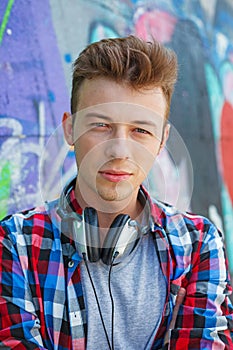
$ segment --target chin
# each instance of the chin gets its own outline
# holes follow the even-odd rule
[[[117,188],[113,190],[107,189],[100,189],[98,190],[98,194],[103,200],[108,201],[122,201],[128,199],[130,200],[133,192],[131,187],[129,188],[117,189]]]
[[[98,194],[101,198],[102,199],[106,201],[112,201],[110,202],[115,201],[117,200],[117,195],[112,193],[103,193],[102,191],[98,191]]]

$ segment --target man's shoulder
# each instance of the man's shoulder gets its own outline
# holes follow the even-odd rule
[[[154,205],[160,208],[159,212],[161,216],[160,221],[160,232],[162,229],[162,234],[156,236],[158,240],[165,239],[167,243],[174,250],[174,256],[186,257],[186,264],[191,263],[191,257],[198,256],[195,252],[199,252],[202,248],[203,252],[207,249],[218,249],[223,246],[223,235],[211,221],[207,217],[189,212],[182,211],[171,205],[161,202],[153,201]],[[163,246],[160,240],[159,246],[163,247]],[[156,231],[156,224],[155,229]]]
[[[216,230],[215,226],[210,219],[200,214],[194,213],[190,211],[181,210],[175,206],[152,198],[152,206],[157,207],[157,212],[160,216],[160,221],[164,227],[169,228],[169,229],[174,228],[174,231],[178,231],[182,230],[184,233],[184,229],[190,232],[197,231],[206,232],[212,229]]]
[[[43,235],[45,231],[52,231],[53,219],[54,214],[53,210],[56,206],[57,200],[52,202],[44,204],[46,205],[39,206],[19,212],[17,212],[7,216],[0,221],[0,227],[7,233],[16,233],[18,234],[23,232],[25,234],[30,233],[39,234]]]

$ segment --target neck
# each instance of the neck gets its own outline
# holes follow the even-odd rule
[[[122,214],[129,215],[131,219],[138,220],[139,222],[139,218],[143,208],[142,207],[141,203],[136,199],[137,200],[133,203],[130,203],[130,206],[127,207],[122,211],[117,212],[113,213],[106,213],[99,211],[97,211],[98,215],[99,225],[101,228],[109,228],[111,225],[114,219],[120,214]]]
[[[138,194],[139,188],[131,194],[131,196],[125,199],[121,200],[108,201],[104,200],[100,197],[98,193],[94,194],[85,192],[85,198],[88,198],[88,204],[83,197],[78,184],[76,181],[75,193],[76,199],[83,210],[86,207],[92,207],[96,209],[98,217],[99,225],[100,228],[109,228],[114,219],[120,214],[125,214],[129,215],[132,219],[139,220],[140,214],[143,210],[143,206],[138,199]]]

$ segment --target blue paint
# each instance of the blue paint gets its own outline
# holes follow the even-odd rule
[[[67,53],[64,55],[65,62],[67,63],[71,63],[72,62],[72,58],[71,54]]]
[[[184,0],[174,0],[172,1],[173,3],[174,8],[179,9],[181,9],[182,8],[184,4]]]
[[[50,102],[55,102],[56,98],[55,99],[55,95],[53,91],[49,90],[48,93],[48,98]]]
[[[94,23],[93,23],[90,29],[90,37],[89,42],[91,43],[95,42],[104,38],[111,38],[118,37],[119,35],[114,29],[107,24],[98,22]]]

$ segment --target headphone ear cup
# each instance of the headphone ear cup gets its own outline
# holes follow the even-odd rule
[[[129,215],[119,214],[114,220],[111,225],[104,241],[101,254],[101,258],[104,264],[109,265],[112,263],[113,256],[115,249],[116,246],[122,231],[127,222],[130,218]]]
[[[86,241],[88,260],[91,262],[96,262],[100,259],[101,251],[100,244],[99,231],[98,218],[96,210],[93,208],[89,207],[84,209],[84,214],[83,212],[84,220]]]

